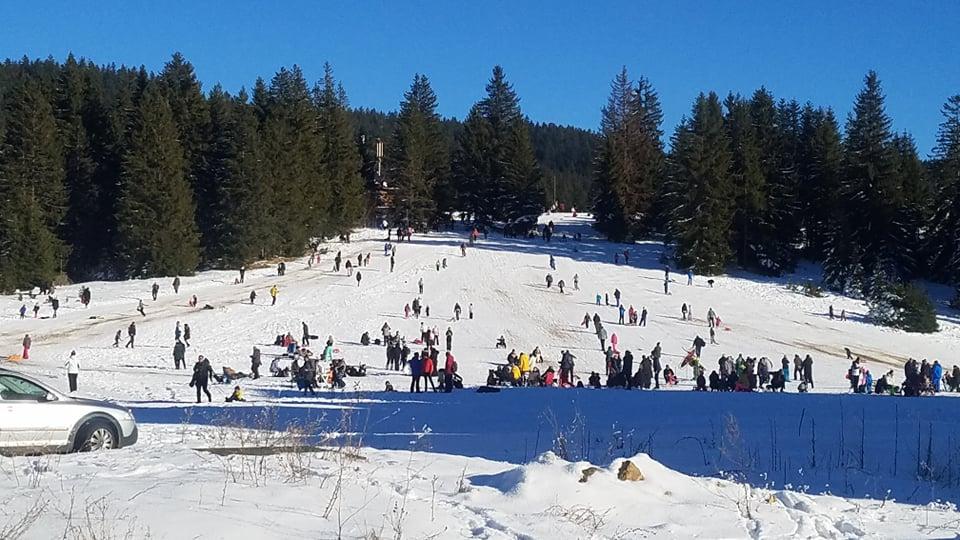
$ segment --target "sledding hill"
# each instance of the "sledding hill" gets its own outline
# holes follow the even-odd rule
[[[94,294],[91,306],[84,310],[77,300],[79,284],[57,290],[62,305],[58,319],[18,320],[19,300],[8,296],[1,300],[0,352],[16,355],[23,335],[30,332],[34,343],[30,360],[20,363],[23,371],[58,377],[65,353],[76,348],[84,363],[81,391],[92,395],[129,400],[190,400],[189,374],[172,370],[171,352],[176,321],[191,325],[192,335],[188,363],[203,353],[218,371],[222,365],[249,372],[249,354],[256,345],[267,355],[281,351],[271,346],[276,335],[289,332],[299,339],[304,320],[321,339],[331,334],[347,363],[369,365],[371,377],[350,380],[350,389],[379,390],[387,379],[401,389],[407,377],[384,371],[384,348],[358,345],[363,331],[377,338],[384,321],[411,341],[418,337],[421,322],[444,333],[453,328],[453,349],[467,385],[481,385],[493,364],[502,363],[509,350],[528,351],[539,346],[548,361],[556,364],[561,350],[570,349],[577,357],[577,375],[585,380],[591,371],[603,371],[603,356],[594,333],[579,326],[585,314],[599,314],[610,334],[617,334],[620,349],[645,354],[661,341],[665,362],[676,368],[698,334],[709,342],[706,314],[711,307],[724,321],[715,345],[707,345],[702,356],[709,372],[721,354],[767,356],[777,363],[784,354],[813,355],[816,392],[846,391],[844,346],[863,358],[876,377],[890,368],[898,372],[907,356],[938,359],[949,368],[960,331],[955,314],[940,316],[941,333],[915,336],[866,323],[862,302],[830,295],[814,299],[788,290],[786,284],[817,278],[814,267],[804,267],[799,274],[776,280],[742,273],[715,277],[712,289],[701,275],[689,287],[684,272],[673,269],[669,296],[663,293],[662,245],[651,243],[631,245],[629,264],[614,264],[614,253],[629,246],[608,243],[592,235],[589,218],[557,213],[540,221],[555,220],[558,233],[552,242],[494,236],[459,254],[464,231],[413,236],[413,242],[397,244],[396,268],[389,272],[389,257],[383,256],[384,232],[364,229],[348,244],[330,243],[320,263],[309,268],[306,259],[288,261],[286,275],[278,278],[273,266],[248,270],[244,285],[234,284],[237,272],[213,271],[182,279],[181,293],[174,295],[169,279],[87,284]],[[649,313],[647,327],[619,326],[616,307],[595,305],[596,295],[609,293],[611,305],[615,288],[621,291],[624,304]],[[333,256],[338,250],[355,263],[357,254],[372,254],[360,285],[344,271],[333,273]],[[422,300],[430,311],[430,317],[404,319],[403,306],[416,298],[419,278],[426,284]],[[126,342],[126,326],[134,320],[138,327],[136,350],[112,347],[115,331],[123,330],[121,345]],[[283,387],[270,378],[248,383],[250,391]],[[544,285],[547,273],[566,282],[565,294]],[[848,321],[828,320],[828,306],[847,311]],[[268,290],[275,283],[281,290],[276,306],[270,306]],[[157,302],[150,299],[150,287],[155,280],[162,288]],[[681,304],[692,307],[693,321],[681,320]],[[454,321],[453,307],[458,301],[464,310],[462,320]],[[136,312],[137,298],[145,299],[146,317]],[[503,334],[508,350],[495,350],[494,343]],[[678,371],[684,386],[692,374],[688,368]],[[198,296],[198,308],[186,306],[191,294]],[[250,289],[259,293],[255,305],[248,304]],[[51,315],[49,304],[41,304],[40,317]],[[557,270],[548,268],[551,253],[556,258]],[[470,303],[476,315],[466,320]],[[435,269],[446,258],[447,268]],[[28,317],[33,304],[27,297]],[[580,290],[573,288],[576,273]],[[583,241],[572,240],[579,231]]]

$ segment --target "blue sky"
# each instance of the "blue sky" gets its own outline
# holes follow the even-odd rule
[[[4,3],[0,7],[0,57],[64,57],[70,51],[98,62],[139,65],[158,71],[173,51],[181,51],[194,64],[206,90],[220,81],[229,91],[251,86],[257,75],[268,79],[281,65],[299,64],[311,82],[321,77],[323,61],[331,61],[354,105],[394,110],[416,71],[428,74],[439,98],[441,114],[462,118],[472,103],[480,97],[493,64],[501,64],[520,95],[524,112],[534,120],[597,128],[612,76],[625,64],[632,75],[646,75],[660,93],[665,113],[665,131],[669,134],[700,91],[749,93],[764,84],[778,96],[834,107],[843,120],[868,68],[879,71],[895,130],[912,132],[923,156],[933,147],[941,104],[951,95],[960,93],[960,1],[711,2],[668,2],[556,0],[552,2],[498,1],[266,1],[258,2],[168,1]]]

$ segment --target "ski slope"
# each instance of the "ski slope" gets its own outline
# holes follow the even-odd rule
[[[276,537],[320,531],[318,537],[394,538],[399,501],[411,501],[401,537],[559,538],[716,537],[935,537],[957,533],[956,501],[960,469],[955,400],[945,396],[916,400],[847,394],[845,346],[861,357],[876,378],[893,368],[898,383],[906,357],[937,359],[949,370],[960,338],[957,314],[944,308],[937,335],[914,335],[870,325],[862,301],[831,295],[814,299],[786,290],[787,283],[819,278],[812,264],[781,280],[740,273],[715,277],[712,289],[701,275],[688,287],[684,271],[672,268],[670,294],[663,294],[662,246],[653,242],[630,245],[630,265],[614,264],[614,252],[628,248],[595,237],[588,217],[554,214],[540,218],[558,224],[554,242],[493,236],[459,254],[466,231],[420,235],[397,246],[395,269],[391,274],[382,231],[361,230],[349,244],[329,243],[320,263],[309,267],[306,258],[287,261],[286,275],[278,278],[274,265],[247,270],[245,284],[235,284],[237,271],[210,271],[182,279],[179,295],[171,289],[172,278],[88,283],[94,299],[86,310],[77,300],[80,284],[58,289],[59,317],[18,320],[19,301],[10,295],[0,299],[0,355],[18,354],[24,333],[34,338],[30,358],[13,366],[66,389],[65,356],[76,349],[82,365],[79,394],[122,401],[133,408],[144,432],[137,447],[95,456],[2,459],[0,490],[29,488],[36,497],[18,497],[10,512],[62,490],[79,490],[78,500],[109,493],[114,505],[159,537]],[[528,352],[537,346],[554,367],[565,348],[577,355],[576,374],[585,382],[591,371],[603,372],[604,358],[594,332],[578,326],[584,315],[596,313],[637,360],[661,342],[665,362],[676,369],[682,384],[665,391],[508,389],[499,394],[388,394],[381,391],[388,380],[401,392],[409,385],[409,375],[385,370],[384,347],[359,345],[362,331],[377,339],[384,321],[412,341],[422,323],[453,333],[453,350],[466,385],[478,386],[511,349]],[[192,327],[188,366],[201,354],[210,358],[216,372],[224,365],[248,373],[252,347],[262,349],[266,374],[275,335],[289,332],[299,339],[304,320],[321,343],[329,334],[347,363],[368,365],[368,377],[347,379],[347,389],[304,398],[288,381],[270,377],[240,380],[249,403],[223,404],[233,385],[213,385],[214,403],[195,406],[189,370],[173,370],[172,348],[177,320]],[[327,479],[342,474],[342,458],[315,459],[310,476],[289,487],[283,478],[225,480],[224,460],[195,450],[236,436],[223,426],[241,425],[282,431],[300,422],[335,437],[326,441],[358,441],[365,459],[349,466],[349,486],[339,489],[340,521],[325,506],[334,493]],[[705,347],[702,360],[710,373],[721,354],[779,357],[812,354],[816,387],[808,395],[693,394],[690,368],[677,368],[697,334],[709,341],[706,314],[711,307],[724,320],[717,344]],[[635,458],[649,480],[630,485],[603,477],[581,484],[576,481],[588,461],[614,471],[622,458]],[[627,306],[649,310],[647,327],[619,326],[615,306],[597,306],[594,298],[617,288]],[[345,260],[372,253],[361,282],[331,268],[338,249]],[[45,538],[65,530],[63,511],[44,514],[29,537]],[[421,277],[430,318],[404,319],[403,306],[413,301]],[[278,520],[276,514],[311,496],[321,500]],[[139,327],[135,349],[122,348],[130,321]],[[544,285],[547,273],[566,282],[565,294]],[[848,321],[828,320],[828,306],[847,311]],[[623,509],[634,498],[650,511],[641,515]],[[694,321],[681,321],[680,305],[692,306]],[[271,307],[268,289],[275,283],[281,291],[276,305]],[[154,280],[162,286],[157,302],[149,298]],[[507,338],[507,350],[493,348],[500,334]],[[120,349],[112,347],[116,330],[124,331]],[[463,306],[461,321],[454,321],[453,306]],[[146,317],[136,312],[138,299],[144,299]],[[49,304],[41,304],[40,317],[51,315]],[[191,295],[198,296],[198,308],[186,306]],[[248,304],[249,290],[258,292],[255,305]],[[947,293],[933,285],[935,299]]]

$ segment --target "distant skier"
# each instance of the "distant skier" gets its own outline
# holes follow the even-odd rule
[[[154,282],[151,288],[151,292],[153,301],[156,301],[160,287],[159,286],[156,282]]]

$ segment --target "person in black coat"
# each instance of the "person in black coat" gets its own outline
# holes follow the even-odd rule
[[[632,383],[633,367],[633,356],[630,350],[624,352],[622,360],[622,368],[621,373],[623,373],[625,385],[627,389],[631,389],[633,385]]]
[[[209,360],[200,355],[194,367],[193,376],[190,385],[196,388],[197,403],[201,403],[201,392],[206,394],[209,403],[213,400],[208,389],[209,379],[214,376]]]
[[[813,373],[813,361],[812,357],[808,354],[804,359],[802,363],[803,375],[803,380],[810,388],[814,388]]]

